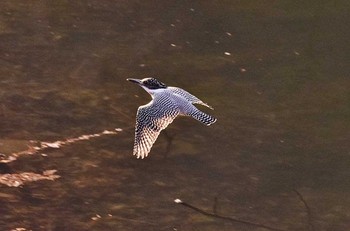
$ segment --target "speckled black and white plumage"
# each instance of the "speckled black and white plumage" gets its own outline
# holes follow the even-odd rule
[[[133,154],[142,159],[147,156],[151,148],[161,131],[167,127],[178,115],[190,116],[203,123],[208,126],[216,122],[215,118],[197,109],[193,104],[200,104],[208,107],[214,109],[210,106],[181,88],[173,87],[169,87],[154,78],[148,78],[143,80],[129,79],[127,80],[137,83],[147,91],[152,96],[153,100],[147,104],[139,107],[137,112],[136,119],[135,138]],[[157,83],[160,86],[157,88]],[[150,85],[146,83],[153,83]]]

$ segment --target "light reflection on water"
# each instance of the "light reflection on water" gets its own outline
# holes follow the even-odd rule
[[[217,211],[221,214],[289,230],[307,230],[309,217],[303,203],[295,192],[296,189],[303,197],[312,211],[312,223],[317,230],[343,230],[349,226],[349,126],[349,82],[345,62],[348,31],[343,23],[349,16],[343,7],[290,1],[278,4],[225,2],[220,5],[213,2],[191,3],[186,1],[174,2],[104,1],[64,2],[1,3],[5,13],[0,19],[1,61],[0,74],[1,153],[19,152],[25,148],[29,140],[52,141],[119,128],[124,129],[117,137],[105,136],[78,143],[40,155],[26,156],[8,164],[0,166],[1,173],[42,172],[48,169],[56,169],[60,178],[54,181],[39,181],[16,188],[0,186],[1,213],[0,226],[4,231],[22,227],[28,230],[160,230],[227,230],[252,228],[206,217],[174,204],[173,199],[179,198],[211,212],[217,197]],[[132,157],[133,129],[137,107],[148,102],[151,98],[141,89],[136,88],[125,80],[130,77],[141,78],[154,75],[167,84],[184,88],[215,108],[212,113],[219,121],[208,128],[189,118],[178,118],[167,130],[174,138],[169,154],[165,152],[167,139],[161,135],[148,158],[141,161]]]

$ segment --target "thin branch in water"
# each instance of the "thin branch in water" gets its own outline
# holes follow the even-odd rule
[[[307,213],[308,223],[308,230],[311,231],[315,231],[315,228],[312,221],[312,215],[311,210],[306,201],[303,197],[301,193],[298,190],[294,189],[293,191],[295,192],[300,200],[304,205]]]
[[[230,221],[235,223],[239,223],[251,226],[262,228],[269,230],[276,231],[287,231],[282,229],[272,227],[265,225],[248,221],[243,220],[231,217],[223,216],[212,213],[207,212],[203,210],[185,202],[179,199],[175,199],[174,202],[178,204],[180,204],[191,209],[204,215],[207,216],[211,217],[225,220]]]

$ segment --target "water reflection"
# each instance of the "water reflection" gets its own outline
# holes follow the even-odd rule
[[[28,230],[229,230],[252,228],[209,218],[175,205],[172,200],[180,198],[210,212],[217,197],[217,213],[288,230],[311,230],[305,205],[294,191],[298,191],[312,212],[312,223],[315,230],[346,230],[349,226],[349,125],[349,87],[347,53],[349,31],[346,27],[349,15],[345,0],[334,4],[316,1],[253,2],[179,1],[92,1],[41,1],[20,3],[9,1],[0,3],[3,13],[0,17],[0,96],[1,133],[0,153],[15,153],[25,150],[30,139],[51,142],[119,127],[124,130],[116,136],[105,136],[80,142],[39,155],[26,155],[0,166],[1,173],[41,173],[49,169],[56,169],[60,178],[53,181],[30,182],[16,188],[0,185],[1,214],[0,225],[2,230],[21,228]],[[167,130],[174,137],[168,154],[166,137],[160,136],[148,159],[136,160],[132,155],[135,112],[138,106],[149,102],[148,94],[127,84],[125,78],[140,78],[154,76],[167,83],[184,88],[214,107],[218,122],[207,129],[187,118],[178,119]]]

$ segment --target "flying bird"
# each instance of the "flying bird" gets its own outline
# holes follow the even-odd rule
[[[127,80],[139,85],[151,95],[152,99],[148,104],[140,106],[138,109],[136,117],[135,138],[133,151],[133,155],[136,155],[138,159],[147,157],[160,132],[168,126],[179,115],[190,116],[208,126],[216,122],[216,118],[213,117],[197,109],[193,104],[201,104],[213,110],[213,108],[196,97],[181,88],[168,86],[154,78],[135,79],[129,78]]]

